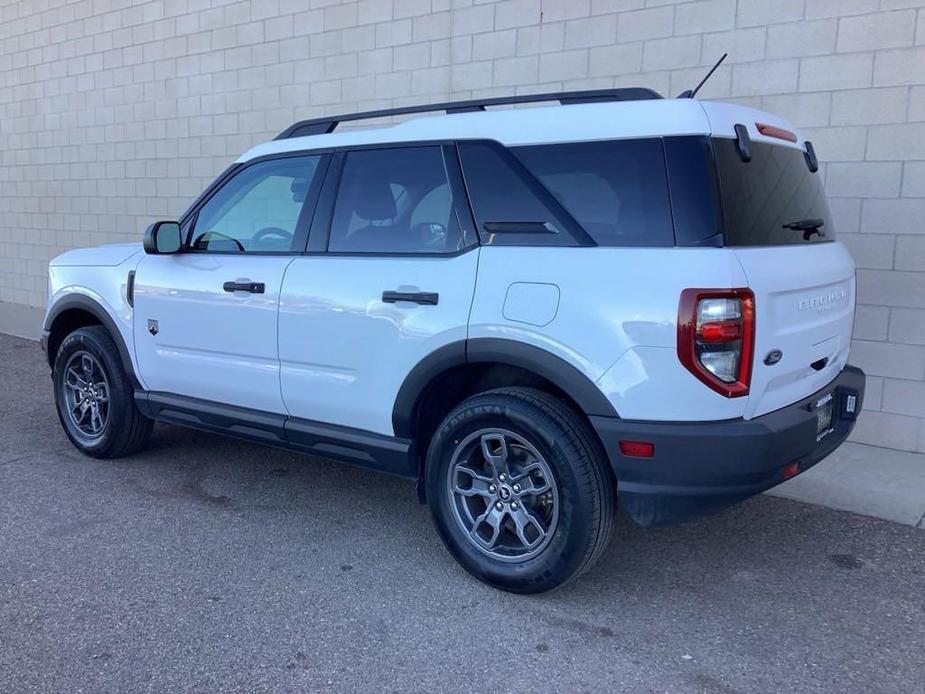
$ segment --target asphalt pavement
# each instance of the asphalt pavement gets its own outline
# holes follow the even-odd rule
[[[679,528],[642,530],[621,518],[613,542],[597,568],[569,587],[547,595],[523,597],[498,592],[471,579],[445,552],[411,483],[311,457],[300,456],[175,427],[157,426],[149,450],[128,459],[98,462],[71,448],[54,414],[50,378],[35,342],[0,335],[0,629],[0,692],[550,691],[715,692],[925,692],[925,532],[910,527],[766,495]]]

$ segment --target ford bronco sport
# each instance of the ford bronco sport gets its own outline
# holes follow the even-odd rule
[[[127,455],[144,447],[155,419],[336,459],[415,480],[445,545],[467,571],[498,588],[526,593],[553,589],[592,566],[610,538],[617,502],[640,525],[666,524],[722,508],[773,486],[816,464],[846,439],[862,407],[864,374],[847,363],[855,302],[854,262],[834,232],[813,147],[780,117],[736,105],[660,97],[649,90],[635,88],[435,104],[299,122],[240,157],[175,221],[159,221],[146,230],[143,242],[69,251],[52,260],[44,338],[60,420],[74,446],[101,459]],[[430,113],[388,127],[334,130],[343,122],[415,113]],[[522,102],[546,102],[533,108],[495,108]]]

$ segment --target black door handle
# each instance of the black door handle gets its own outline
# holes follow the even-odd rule
[[[382,301],[386,303],[395,303],[401,301],[411,302],[423,305],[438,305],[439,294],[434,292],[410,292],[388,291],[383,291],[382,296]]]
[[[251,293],[256,293],[261,294],[265,292],[265,284],[258,282],[240,282],[228,281],[223,284],[223,288],[225,292],[234,292],[241,291]]]

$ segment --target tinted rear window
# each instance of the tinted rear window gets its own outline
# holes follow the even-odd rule
[[[516,147],[511,149],[525,166],[575,219],[599,246],[673,246],[675,242],[671,214],[663,148],[660,138]]]
[[[802,150],[752,141],[750,145],[752,161],[745,163],[738,156],[734,139],[714,139],[714,146],[725,220],[726,246],[759,246],[815,243],[834,240],[834,233],[821,176],[809,171]]]

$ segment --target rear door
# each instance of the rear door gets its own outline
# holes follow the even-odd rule
[[[342,425],[388,435],[393,434],[392,411],[398,391],[411,369],[427,356],[449,343],[464,344],[476,277],[478,249],[459,170],[454,145],[432,145],[359,148],[335,154],[311,231],[308,254],[295,260],[286,272],[280,306],[279,339],[282,396],[290,415],[300,419]]]
[[[756,330],[754,362],[746,418],[758,416],[790,404],[817,391],[833,380],[847,363],[852,332],[855,301],[855,266],[845,247],[836,241],[820,175],[808,169],[801,148],[751,141],[751,162],[742,162],[731,139],[716,139],[714,143],[726,229],[726,246],[733,248],[755,295]]]
[[[139,371],[149,389],[277,413],[285,413],[279,387],[277,324],[280,291],[287,266],[304,248],[308,221],[323,173],[324,155],[307,155],[285,157],[250,164],[225,182],[198,210],[190,223],[186,249],[175,255],[145,255],[137,269],[135,281],[134,340]]]

